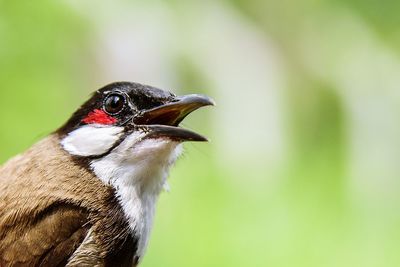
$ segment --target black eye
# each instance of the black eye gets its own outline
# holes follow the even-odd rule
[[[120,112],[121,112],[125,105],[125,97],[119,94],[112,94],[107,97],[104,102],[104,110],[108,113],[112,115],[114,115]]]

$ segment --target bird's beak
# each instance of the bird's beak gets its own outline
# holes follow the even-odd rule
[[[174,98],[171,102],[145,111],[135,118],[134,121],[136,125],[143,126],[149,130],[149,137],[165,137],[179,141],[207,141],[206,138],[194,132],[179,127],[180,122],[188,115],[192,112],[202,107],[215,105],[215,102],[210,98],[204,95],[193,94]]]

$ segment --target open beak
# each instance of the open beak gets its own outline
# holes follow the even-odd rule
[[[215,102],[210,98],[204,95],[192,94],[194,95],[187,95],[175,98],[174,100],[168,103],[149,110],[146,110],[133,120],[137,126],[145,126],[149,131],[148,137],[166,137],[178,141],[206,141],[208,139],[194,132],[179,127],[179,125],[185,117],[194,111],[202,107],[215,105]]]

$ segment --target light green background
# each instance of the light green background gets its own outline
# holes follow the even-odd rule
[[[400,1],[325,0],[267,1],[255,0],[215,1],[14,1],[0,0],[0,162],[4,162],[60,126],[91,92],[108,83],[117,80],[137,81],[172,90],[176,93],[205,93],[215,98],[219,106],[196,112],[183,124],[210,137],[212,142],[205,144],[186,144],[186,153],[171,172],[170,192],[161,194],[150,244],[142,266],[274,266],[337,267],[400,266],[400,176],[400,102]]]

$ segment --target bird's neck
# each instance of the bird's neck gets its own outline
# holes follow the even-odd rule
[[[140,258],[144,253],[148,242],[149,236],[153,223],[153,218],[157,199],[165,184],[171,165],[175,162],[181,151],[180,147],[177,143],[165,140],[146,140],[138,144],[129,144],[129,137],[121,145],[108,155],[100,159],[94,160],[90,165],[96,175],[105,183],[114,187],[117,196],[130,225],[132,231],[139,241],[137,254]]]
[[[137,257],[142,258],[147,246],[150,234],[152,228],[154,215],[155,211],[155,206],[159,195],[151,192],[139,192],[135,186],[131,185],[123,185],[118,187],[117,192],[118,198],[121,204],[126,217],[127,217],[130,227],[134,234],[138,238]]]

